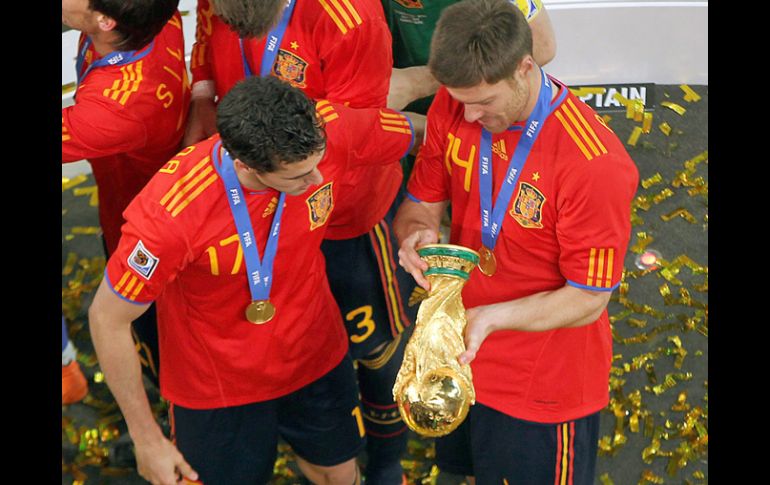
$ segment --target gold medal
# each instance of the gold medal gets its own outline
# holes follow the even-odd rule
[[[497,266],[496,259],[494,253],[490,249],[483,245],[478,252],[480,256],[478,266],[482,273],[487,276],[492,276],[496,271]]]
[[[247,307],[246,312],[246,317],[251,323],[258,324],[263,324],[271,320],[275,313],[275,306],[267,300],[257,300],[252,302]]]

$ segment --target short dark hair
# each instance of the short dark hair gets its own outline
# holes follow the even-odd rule
[[[119,50],[137,50],[149,44],[153,38],[157,36],[176,11],[180,0],[89,0],[89,8],[107,15],[116,21],[116,31],[122,38],[114,47]]]
[[[223,97],[217,108],[217,126],[224,148],[235,158],[262,173],[275,171],[280,163],[290,163],[302,161],[324,149],[327,142],[321,120],[316,114],[315,103],[300,90],[271,76],[265,77],[250,77],[240,81]]]
[[[273,26],[277,24],[286,5],[287,0],[212,0],[214,12],[242,38],[264,37]]]
[[[483,81],[489,84],[494,84],[502,80],[511,78],[525,55],[532,55],[532,35],[530,27],[521,11],[507,0],[464,0],[447,8],[442,12],[432,39],[428,65],[431,72],[440,83],[450,87],[458,88],[476,86]]]

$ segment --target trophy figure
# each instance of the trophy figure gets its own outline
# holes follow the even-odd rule
[[[460,246],[448,244],[428,244],[416,250],[429,267],[424,273],[431,285],[429,294],[419,307],[414,332],[406,346],[403,361],[394,385],[393,394],[401,415],[408,427],[419,434],[428,437],[444,436],[459,426],[467,415],[470,405],[476,402],[470,365],[460,365],[457,358],[465,350],[464,331],[467,322],[461,292],[472,270],[479,263],[479,255],[476,251]]]

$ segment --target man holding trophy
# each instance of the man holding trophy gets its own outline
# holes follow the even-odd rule
[[[429,68],[442,85],[428,114],[426,135],[408,185],[409,198],[400,208],[393,226],[400,243],[400,262],[431,295],[444,290],[445,281],[432,276],[438,269],[420,256],[437,241],[441,217],[451,202],[450,248],[469,248],[470,260],[477,256],[479,272],[466,270],[464,286],[456,294],[454,321],[468,321],[463,331],[448,333],[464,340],[464,347],[447,366],[472,370],[471,402],[476,401],[459,428],[436,440],[437,463],[441,470],[474,477],[480,483],[594,483],[600,411],[609,403],[608,382],[612,353],[612,338],[606,307],[612,291],[620,284],[630,232],[630,208],[638,182],[638,171],[619,139],[594,111],[570,93],[567,86],[546,74],[533,60],[531,31],[522,13],[506,0],[466,0],[444,10],[432,41]],[[422,349],[435,348],[436,332],[420,332],[420,326],[452,316],[450,311],[421,309],[413,339],[421,335],[422,343],[410,342],[402,371],[411,366],[421,373]],[[401,374],[393,393],[397,394],[406,378]],[[440,272],[452,265],[439,262]],[[422,409],[413,403],[406,412]]]

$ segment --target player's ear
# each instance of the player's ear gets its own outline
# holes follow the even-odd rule
[[[111,31],[116,27],[116,22],[113,18],[108,16],[104,14],[100,14],[97,20],[97,23],[100,29],[101,30],[106,32]]]
[[[534,59],[531,55],[525,55],[517,68],[518,73],[523,77],[526,77],[530,71],[534,69],[536,65]]]

